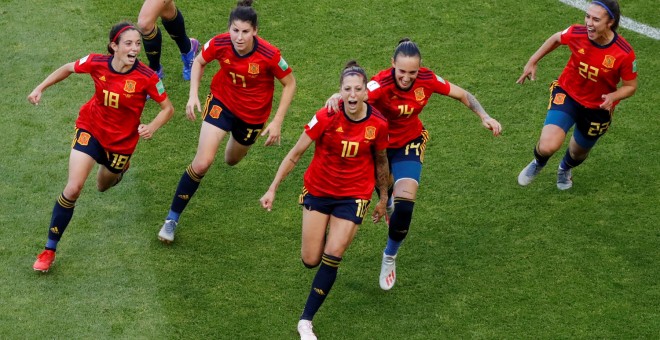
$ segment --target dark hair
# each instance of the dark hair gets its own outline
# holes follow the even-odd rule
[[[617,0],[600,0],[596,1],[592,1],[591,4],[599,5],[604,8],[608,14],[610,18],[614,20],[614,22],[611,27],[611,30],[614,31],[618,28],[620,20],[620,8]]]
[[[393,58],[395,61],[400,53],[404,56],[411,57],[417,56],[421,59],[421,53],[416,43],[412,42],[409,38],[402,38],[398,43],[393,55]]]
[[[366,85],[368,77],[364,69],[354,60],[349,60],[346,65],[342,71],[340,78],[340,87],[343,82],[343,81],[346,76],[355,75],[361,75],[363,79],[363,84]]]
[[[107,49],[110,54],[114,54],[114,50],[111,48],[110,44],[114,42],[114,43],[118,44],[123,33],[129,30],[134,30],[138,31],[136,27],[132,23],[125,21],[117,24],[112,27],[109,33],[109,42],[107,46]]]
[[[240,0],[237,5],[231,12],[229,16],[228,27],[235,21],[238,20],[250,23],[253,28],[258,28],[258,20],[256,11],[252,7],[253,0]]]

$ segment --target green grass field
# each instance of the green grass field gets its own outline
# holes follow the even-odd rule
[[[96,191],[92,175],[78,202],[73,219],[59,247],[57,262],[48,274],[35,273],[30,266],[44,245],[53,203],[66,184],[69,147],[77,112],[94,90],[87,75],[75,75],[47,90],[39,107],[30,106],[25,98],[40,81],[58,67],[92,52],[104,53],[109,27],[123,19],[136,20],[142,1],[81,0],[77,1],[0,0],[0,75],[0,132],[3,138],[0,173],[0,338],[155,338],[292,339],[315,272],[303,268],[299,258],[301,213],[296,201],[311,151],[281,186],[273,212],[263,212],[258,203],[281,161],[313,114],[338,87],[339,72],[348,59],[357,59],[370,75],[386,67],[398,39],[408,35],[421,46],[424,65],[471,92],[504,127],[503,137],[493,138],[466,107],[446,97],[435,96],[421,117],[432,134],[410,234],[399,254],[397,287],[388,292],[381,291],[377,280],[387,227],[365,222],[345,256],[336,285],[313,322],[321,339],[568,338],[657,338],[660,333],[660,248],[658,114],[652,106],[660,102],[660,41],[623,29],[619,30],[636,49],[639,71],[639,90],[617,108],[613,125],[584,164],[574,171],[574,188],[564,193],[555,188],[555,170],[565,150],[561,150],[532,185],[523,189],[516,184],[517,173],[529,162],[545,116],[549,83],[559,75],[570,54],[565,47],[546,57],[540,64],[537,82],[514,84],[528,58],[548,36],[584,19],[581,11],[552,0],[440,1],[367,0],[353,1],[256,0],[261,36],[278,46],[297,77],[298,90],[284,125],[282,146],[265,148],[260,140],[243,162],[232,168],[223,164],[221,154],[182,217],[175,244],[165,247],[156,238],[180,176],[195,154],[200,122],[189,123],[183,115],[189,87],[180,77],[181,64],[175,43],[163,34],[164,82],[177,111],[174,118],[150,141],[140,141],[129,172],[120,186],[102,194]],[[227,16],[235,1],[178,1],[190,35],[204,41],[226,29]],[[622,14],[658,28],[660,20],[654,0],[622,0]],[[208,69],[199,92],[207,90],[216,65]],[[143,115],[149,121],[159,109],[150,101]]]

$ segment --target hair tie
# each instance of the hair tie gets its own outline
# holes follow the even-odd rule
[[[128,29],[135,29],[135,27],[131,25],[127,25],[120,29],[115,35],[111,41],[116,43],[121,33]]]
[[[599,1],[592,1],[592,4],[596,4],[599,5],[605,9],[609,14],[610,18],[614,19],[615,17],[613,13],[603,2]]]

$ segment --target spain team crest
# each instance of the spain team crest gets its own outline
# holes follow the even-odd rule
[[[602,65],[606,67],[607,68],[613,68],[615,63],[616,59],[615,57],[610,55],[606,55],[603,61]]]
[[[133,80],[126,80],[124,88],[124,91],[128,93],[134,93],[136,88],[136,82]]]
[[[368,126],[365,130],[365,139],[371,140],[375,139],[376,135],[376,128],[372,126]]]
[[[248,73],[251,74],[259,74],[259,64],[255,63],[249,63]]]
[[[87,146],[88,145],[91,138],[91,136],[90,134],[85,132],[81,132],[77,139],[77,143],[83,146]]]
[[[564,104],[566,96],[566,95],[562,93],[557,93],[554,98],[553,103],[557,105],[561,105]]]
[[[209,113],[210,116],[215,119],[218,119],[222,111],[222,108],[219,106],[215,105],[214,104]]]
[[[416,101],[421,101],[425,99],[425,97],[424,88],[422,87],[418,88],[414,91]]]

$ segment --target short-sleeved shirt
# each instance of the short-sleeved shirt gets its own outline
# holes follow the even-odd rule
[[[450,91],[450,83],[430,70],[423,67],[419,69],[417,77],[411,87],[405,91],[396,84],[394,67],[384,70],[375,75],[367,85],[369,93],[369,102],[388,119],[389,126],[389,148],[401,148],[408,142],[420,136],[424,126],[418,116],[421,112],[433,93],[448,95]]]
[[[569,60],[558,80],[561,87],[576,101],[587,108],[597,109],[603,102],[602,95],[616,91],[620,79],[627,80],[632,80],[637,77],[636,62],[635,54],[630,44],[615,32],[614,38],[609,44],[600,46],[588,38],[586,25],[572,25],[561,33],[561,43],[567,45],[572,52]]]
[[[271,111],[274,88],[274,78],[282,79],[293,71],[282,57],[279,50],[265,40],[255,35],[253,50],[245,55],[239,55],[234,48],[229,33],[223,33],[212,38],[203,46],[202,55],[205,61],[217,60],[220,68],[213,78],[211,84],[211,93],[223,103],[229,110],[246,123],[253,124],[260,124],[267,121]]]
[[[95,92],[92,98],[81,107],[76,123],[76,127],[89,131],[107,151],[123,154],[132,154],[137,144],[139,137],[137,130],[140,123],[140,119],[148,95],[157,102],[163,102],[167,97],[164,86],[155,72],[138,60],[128,72],[120,73],[114,70],[111,65],[113,55],[90,54],[74,62],[74,69],[75,73],[89,73],[94,82]]]
[[[342,102],[340,102],[340,112],[329,111],[325,108],[320,109],[305,127],[305,132],[315,143],[315,149],[313,158],[304,176],[304,185],[310,194],[318,197],[370,199],[376,183],[375,178],[375,152],[386,149],[388,145],[388,127],[386,119],[369,104],[366,117],[359,121],[353,121],[346,116]]]

